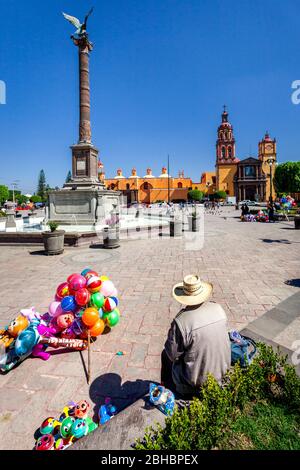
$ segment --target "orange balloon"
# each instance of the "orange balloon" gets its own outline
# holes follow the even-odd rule
[[[104,320],[100,319],[93,325],[93,327],[89,329],[91,337],[92,336],[96,336],[95,337],[100,335],[103,333],[105,326]]]
[[[93,327],[99,318],[99,313],[97,309],[93,307],[90,307],[86,309],[85,310],[82,316],[82,320],[85,325],[89,327]]]

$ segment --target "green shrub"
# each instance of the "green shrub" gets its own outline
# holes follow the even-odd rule
[[[49,227],[51,232],[53,232],[57,230],[59,224],[55,221],[53,221],[49,220],[47,224]]]
[[[237,363],[225,376],[221,387],[213,377],[209,376],[199,392],[199,397],[193,399],[190,405],[181,410],[175,410],[173,417],[166,417],[165,428],[159,426],[147,429],[143,440],[137,441],[136,448],[140,450],[192,450],[211,449],[215,447],[224,434],[241,414],[246,407],[261,400],[266,400],[270,403],[276,403],[288,406],[289,409],[299,412],[300,406],[300,379],[297,375],[294,366],[287,364],[287,358],[275,351],[269,346],[259,342],[258,347],[258,353],[250,366],[243,370]]]
[[[192,190],[188,191],[188,199],[191,200],[197,201],[201,201],[203,197],[203,192],[202,192],[199,190]]]

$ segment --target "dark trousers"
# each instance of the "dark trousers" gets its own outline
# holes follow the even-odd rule
[[[173,392],[177,391],[176,390],[176,387],[172,377],[172,363],[168,357],[165,351],[166,350],[163,350],[161,356],[161,383],[167,388]]]
[[[176,391],[176,386],[173,380],[172,375],[172,370],[173,364],[170,360],[165,351],[166,350],[163,350],[161,356],[161,384],[166,388],[170,390],[174,393],[175,397],[175,399],[179,399],[192,400],[193,397],[197,395],[196,393],[193,394],[183,395]]]

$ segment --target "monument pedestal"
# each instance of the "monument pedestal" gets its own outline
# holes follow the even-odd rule
[[[106,224],[106,219],[110,218],[111,212],[115,207],[119,208],[119,193],[101,188],[91,188],[79,186],[76,190],[68,187],[60,190],[49,192],[48,207],[48,219],[56,221],[61,225],[87,225]]]
[[[105,224],[105,220],[110,218],[110,213],[114,207],[119,208],[119,192],[107,190],[102,182],[100,182],[97,176],[98,170],[98,149],[88,142],[83,142],[76,145],[71,146],[72,152],[72,178],[70,182],[66,183],[62,190],[49,191],[48,210],[48,219],[56,221],[61,225],[88,225]]]

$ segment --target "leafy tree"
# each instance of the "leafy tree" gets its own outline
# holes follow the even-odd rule
[[[41,197],[37,195],[34,195],[30,198],[31,202],[35,203],[39,203],[42,202],[42,198]]]
[[[8,187],[4,185],[0,185],[0,204],[2,204],[7,200],[9,199],[9,192]]]
[[[38,185],[36,194],[42,198],[42,200],[44,200],[46,196],[46,180],[44,170],[42,169],[39,174]]]
[[[218,190],[220,191],[215,192],[214,197],[216,199],[226,199],[227,195],[228,194],[224,191],[222,190]]]
[[[65,182],[68,183],[71,181],[72,175],[70,169],[69,171],[66,178]]]
[[[22,205],[20,204],[24,204],[28,201],[28,197],[24,196],[26,195],[19,194],[15,196],[15,198],[18,203],[18,204]]]
[[[296,162],[288,162],[280,164],[276,168],[274,178],[274,185],[277,193],[289,193],[300,192],[300,161]]]
[[[192,190],[188,191],[188,199],[191,200],[197,201],[201,201],[203,197],[203,192],[202,192],[199,190]]]

